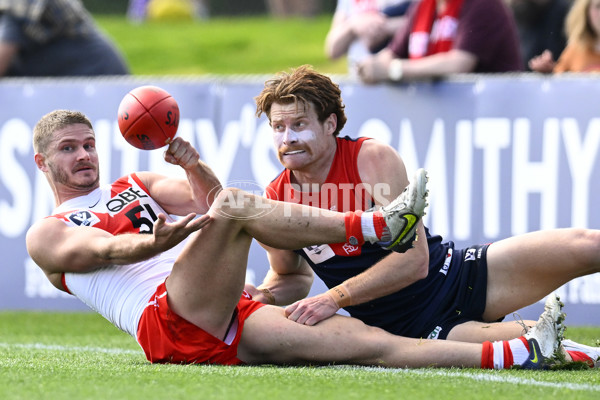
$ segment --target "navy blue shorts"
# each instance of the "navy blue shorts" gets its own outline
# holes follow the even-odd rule
[[[487,278],[488,274],[486,253],[490,244],[473,246],[463,249],[454,249],[450,269],[459,268],[459,275],[453,288],[444,298],[439,300],[440,307],[429,317],[430,325],[426,327],[422,337],[433,339],[446,339],[449,332],[454,326],[470,321],[483,321],[482,316],[485,309],[487,294]]]

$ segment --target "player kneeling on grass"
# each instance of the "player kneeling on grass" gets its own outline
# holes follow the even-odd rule
[[[337,243],[349,240],[394,243],[402,248],[413,237],[414,230],[403,231],[407,214],[419,219],[424,215],[427,192],[424,171],[418,171],[413,183],[394,201],[377,212],[341,213],[266,200],[235,189],[223,189],[212,170],[199,159],[198,152],[185,140],[175,137],[164,154],[165,162],[181,166],[188,179],[176,179],[149,172],[132,173],[106,186],[99,186],[99,163],[93,127],[88,118],[79,112],[59,110],[43,116],[34,129],[35,164],[46,177],[54,193],[56,206],[52,215],[34,224],[27,234],[27,250],[53,285],[76,296],[119,328],[135,338],[151,362],[172,363],[259,364],[321,364],[336,363],[393,367],[463,367],[506,368],[516,365],[526,368],[542,368],[558,353],[563,328],[561,306],[556,297],[550,297],[538,324],[527,335],[510,341],[480,344],[403,338],[366,325],[357,319],[336,315],[313,326],[302,325],[286,318],[283,309],[254,301],[243,292],[248,251],[253,238],[274,247],[292,249],[320,243]],[[169,215],[182,216],[176,220]]]

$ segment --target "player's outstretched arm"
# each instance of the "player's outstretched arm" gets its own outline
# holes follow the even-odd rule
[[[195,214],[191,214],[173,223],[166,223],[164,214],[159,214],[159,218],[155,223],[152,235],[144,234],[124,234],[116,236],[98,228],[81,226],[75,227],[69,227],[60,220],[53,218],[46,218],[33,225],[28,232],[26,239],[26,243],[29,254],[39,267],[47,273],[68,272],[86,272],[110,265],[123,265],[145,260],[175,246],[192,233],[200,229],[211,221],[210,216],[204,216],[194,220]]]

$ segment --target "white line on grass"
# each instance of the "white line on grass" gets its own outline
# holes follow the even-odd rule
[[[142,354],[141,350],[136,350],[113,348],[107,348],[84,346],[72,346],[50,345],[38,343],[23,344],[13,343],[0,343],[0,347],[9,348],[14,348],[30,350],[41,350],[58,351],[81,352],[92,352],[112,354],[132,354],[137,355]]]
[[[343,366],[347,368],[357,368],[376,371],[401,373],[411,375],[419,375],[427,377],[451,377],[464,378],[479,381],[484,381],[515,384],[520,385],[537,386],[563,389],[587,391],[600,392],[600,385],[582,384],[578,384],[567,382],[550,382],[540,381],[528,378],[521,378],[513,376],[499,375],[491,373],[488,374],[468,372],[452,371],[441,369],[437,370],[427,369],[404,369],[394,368],[390,369],[375,367],[351,367]]]
[[[369,371],[375,371],[399,373],[410,375],[418,375],[428,377],[442,377],[463,378],[478,381],[483,381],[545,387],[574,390],[600,392],[600,385],[578,384],[567,382],[548,382],[525,378],[488,373],[479,373],[454,371],[441,369],[437,370],[427,369],[413,369],[391,368],[348,366],[339,365],[333,368],[348,369],[359,369]],[[51,345],[36,343],[25,344],[13,343],[4,343],[0,342],[0,347],[11,348],[41,350],[73,352],[94,352],[112,354],[121,354],[136,355],[141,354],[141,350],[135,350],[115,348],[108,348],[84,346],[73,346]]]

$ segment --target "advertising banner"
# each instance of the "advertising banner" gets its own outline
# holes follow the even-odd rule
[[[489,242],[541,229],[572,227],[600,228],[600,188],[593,182],[600,182],[600,113],[595,93],[600,92],[600,80],[570,77],[560,78],[511,76],[430,83],[367,86],[342,80],[341,85],[348,121],[342,133],[351,137],[370,136],[393,146],[403,157],[409,173],[422,166],[429,171],[430,206],[425,221],[431,231],[455,242],[458,247]],[[30,224],[52,212],[54,200],[43,175],[34,167],[31,130],[41,116],[55,109],[76,109],[85,113],[94,124],[101,167],[101,182],[106,183],[135,170],[147,170],[176,175],[181,174],[179,168],[165,164],[161,150],[140,151],[127,144],[120,134],[117,125],[117,109],[121,99],[131,89],[146,84],[157,85],[170,92],[179,104],[181,117],[178,134],[191,142],[225,185],[259,193],[282,169],[273,151],[270,127],[264,117],[256,119],[253,98],[262,90],[263,80],[123,79],[7,81],[0,83],[0,266],[2,272],[0,310],[86,310],[79,301],[53,288],[28,256],[25,246],[25,236]],[[600,273],[571,282],[559,289],[571,325],[600,325]],[[264,252],[257,244],[252,246],[246,280],[259,284],[269,267]],[[538,304],[518,312],[523,318],[536,319],[543,307]],[[312,295],[324,290],[322,283],[316,282]]]

